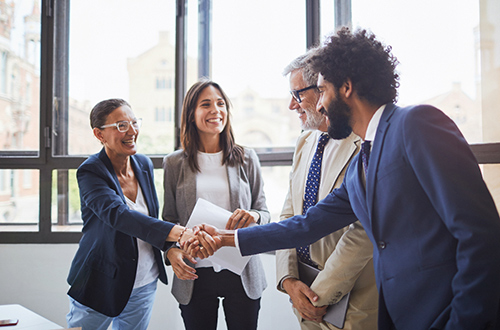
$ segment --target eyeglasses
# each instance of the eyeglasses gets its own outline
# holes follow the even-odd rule
[[[317,89],[317,87],[316,85],[312,85],[310,86],[302,89],[296,90],[291,90],[290,92],[293,98],[299,103],[303,102],[302,101],[300,95],[300,93],[304,92],[310,89]]]
[[[134,129],[134,130],[138,130],[141,126],[142,122],[142,118],[140,118],[135,120],[128,122],[130,121],[121,121],[111,124],[104,125],[100,127],[101,129],[109,127],[116,127],[118,131],[123,133],[128,131],[130,127],[131,124]]]

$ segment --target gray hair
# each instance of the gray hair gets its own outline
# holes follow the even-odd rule
[[[305,54],[301,55],[294,59],[291,63],[287,65],[283,71],[283,76],[286,76],[292,72],[298,70],[302,70],[302,75],[305,82],[309,85],[316,85],[318,77],[318,72],[314,72],[310,64],[308,64],[308,59],[315,54],[319,47],[313,47],[308,50]]]

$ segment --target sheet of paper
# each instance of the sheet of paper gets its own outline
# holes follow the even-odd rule
[[[228,220],[232,213],[204,199],[199,198],[194,208],[187,224],[188,227],[191,228],[196,225],[199,225],[204,223],[212,225],[220,229],[224,229]],[[243,257],[235,247],[223,247],[207,259],[216,264],[228,269],[236,274],[240,275],[251,257]]]

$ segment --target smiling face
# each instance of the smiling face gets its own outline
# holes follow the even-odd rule
[[[226,103],[220,91],[215,87],[209,84],[200,94],[196,103],[196,107],[194,115],[194,119],[200,138],[203,139],[207,137],[212,137],[215,135],[219,136],[226,126],[227,120],[227,108]]]
[[[110,159],[119,158],[125,158],[134,154],[137,153],[137,147],[136,143],[139,133],[139,129],[134,129],[132,125],[129,125],[128,131],[124,132],[119,132],[115,126],[104,128],[94,128],[94,134],[101,142],[103,144],[107,154]],[[107,117],[105,125],[116,123],[122,121],[128,121],[128,122],[136,120],[136,118],[129,106],[124,105],[113,110]]]
[[[301,121],[301,129],[306,130],[313,130],[318,129],[326,131],[325,117],[318,111],[316,109],[318,98],[317,92],[312,88],[301,93],[301,103],[297,102],[292,96],[289,105],[289,109],[297,112]],[[303,77],[302,70],[298,69],[290,73],[289,83],[290,85],[290,90],[299,90],[308,87]]]

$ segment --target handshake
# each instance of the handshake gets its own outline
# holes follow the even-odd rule
[[[223,230],[207,224],[201,224],[203,225],[195,226],[192,230],[188,229],[183,232],[179,238],[180,247],[188,254],[194,258],[198,257],[198,258],[203,259],[212,255],[223,246],[235,246],[234,235],[234,230]]]
[[[167,251],[166,256],[176,276],[182,280],[195,280],[197,277],[195,268],[186,263],[186,259],[195,265],[197,262],[195,258],[203,259],[213,255],[219,249],[224,246],[235,246],[235,229],[248,227],[252,223],[256,223],[259,218],[259,214],[254,211],[249,211],[237,209],[232,214],[226,224],[225,229],[218,229],[212,225],[204,224],[195,226],[191,229],[179,227],[180,235],[176,237],[181,249],[172,248]]]

